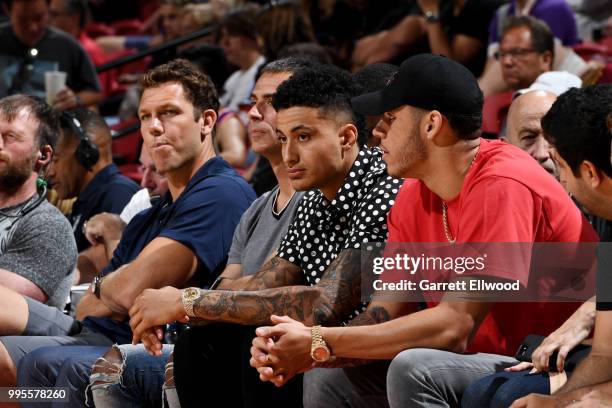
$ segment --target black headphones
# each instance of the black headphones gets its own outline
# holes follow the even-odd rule
[[[91,170],[94,165],[99,161],[99,149],[88,137],[81,123],[74,114],[64,111],[62,114],[63,119],[67,122],[72,131],[77,135],[80,141],[74,153],[76,160],[84,167],[88,170]]]

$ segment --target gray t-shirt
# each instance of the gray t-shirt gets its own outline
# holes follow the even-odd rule
[[[21,275],[34,283],[42,289],[48,297],[47,304],[62,309],[66,302],[73,280],[77,257],[76,245],[70,224],[64,215],[46,200],[42,201],[40,205],[20,216],[21,211],[34,203],[34,198],[22,204],[12,207],[0,209],[0,268]]]
[[[234,232],[232,245],[228,257],[228,264],[242,264],[243,276],[255,274],[264,262],[278,247],[281,241],[285,236],[288,228],[292,222],[299,203],[304,193],[296,192],[279,215],[274,213],[274,205],[279,190],[278,186],[265,193],[255,201],[251,205],[242,216],[239,224]]]

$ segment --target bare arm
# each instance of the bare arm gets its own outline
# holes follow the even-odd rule
[[[477,328],[488,312],[491,304],[478,302],[466,302],[454,301],[449,299],[442,302],[435,307],[409,314],[374,326],[354,327],[323,327],[323,336],[336,356],[341,357],[368,359],[392,359],[400,352],[407,349],[422,347],[460,352],[464,351]]]
[[[267,324],[272,314],[288,315],[308,324],[338,324],[360,303],[361,267],[361,255],[359,250],[348,249],[341,252],[327,269],[317,286],[286,286],[278,284],[295,285],[303,283],[303,275],[300,268],[278,257],[274,258],[252,278],[245,291],[232,292],[226,291],[205,291],[194,303],[194,314],[200,319],[254,325]],[[269,289],[256,289],[262,286]]]
[[[105,265],[111,260],[113,253],[120,241],[123,231],[126,226],[125,222],[116,214],[103,212],[92,217],[87,221],[87,227],[85,233],[87,239],[93,246],[100,244],[104,246],[104,252],[106,260]]]
[[[166,286],[182,287],[194,274],[198,264],[197,259],[190,249],[174,240],[162,237],[154,239],[143,249],[135,260],[123,266],[107,276],[101,286],[101,299],[105,305],[115,312],[127,315],[128,311],[136,298],[146,288],[160,288]]]
[[[246,135],[246,131],[244,126],[237,117],[232,116],[222,122],[218,128],[216,135],[220,150],[220,155],[231,165],[235,167],[240,167],[243,165],[246,158],[246,147],[245,143]]]
[[[18,274],[0,268],[0,285],[10,289],[22,295],[27,296],[44,304],[48,299],[48,297],[42,289],[30,280]]]
[[[595,326],[596,327],[591,351],[587,357],[576,369],[566,384],[558,392],[558,394],[563,394],[583,388],[610,381],[612,380],[612,344],[610,341],[610,334],[612,331],[612,311],[597,311]]]
[[[509,91],[510,89],[503,78],[500,62],[493,58],[488,58],[481,76],[478,80],[479,85],[483,92],[484,97],[503,92]]]
[[[78,280],[78,284],[91,282],[95,276],[99,274],[106,265],[108,264],[109,260],[106,255],[105,247],[102,245],[94,245],[79,253],[77,261],[77,268],[80,275]]]
[[[77,320],[82,320],[86,317],[90,316],[95,317],[115,317],[120,318],[120,316],[116,315],[100,300],[94,295],[92,289],[91,284],[90,286],[85,294],[81,299],[77,307],[76,311],[75,316]]]
[[[475,58],[485,45],[481,40],[464,35],[458,34],[453,37],[450,41],[440,22],[428,22],[426,25],[429,45],[432,53],[444,55],[460,63],[465,64]]]

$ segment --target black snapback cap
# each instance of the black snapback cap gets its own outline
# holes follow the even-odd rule
[[[403,105],[408,105],[428,110],[437,110],[446,115],[450,114],[470,116],[482,115],[483,95],[473,74],[464,66],[446,57],[432,54],[419,54],[406,59],[401,65],[397,72],[382,90],[376,91],[352,98],[351,103],[356,112],[365,115],[379,115],[397,108]]]

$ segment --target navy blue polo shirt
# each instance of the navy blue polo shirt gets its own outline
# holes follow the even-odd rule
[[[78,196],[72,207],[72,212],[68,217],[72,226],[79,253],[90,246],[82,230],[83,223],[95,215],[104,212],[119,214],[127,204],[135,193],[139,190],[139,186],[132,180],[119,173],[119,170],[115,164],[109,164],[96,174],[85,187]]]
[[[242,214],[257,197],[248,183],[232,169],[228,163],[219,156],[208,161],[197,171],[179,197],[173,202],[169,192],[151,208],[136,215],[127,226],[108,266],[103,270],[103,274],[107,274],[134,260],[145,246],[156,237],[165,237],[179,242],[192,250],[198,261],[198,269],[196,276],[202,287],[208,287],[224,269],[234,232]],[[131,343],[131,331],[127,320],[123,322],[117,322],[109,318],[87,317],[84,321],[85,325],[106,335],[119,344]]]

